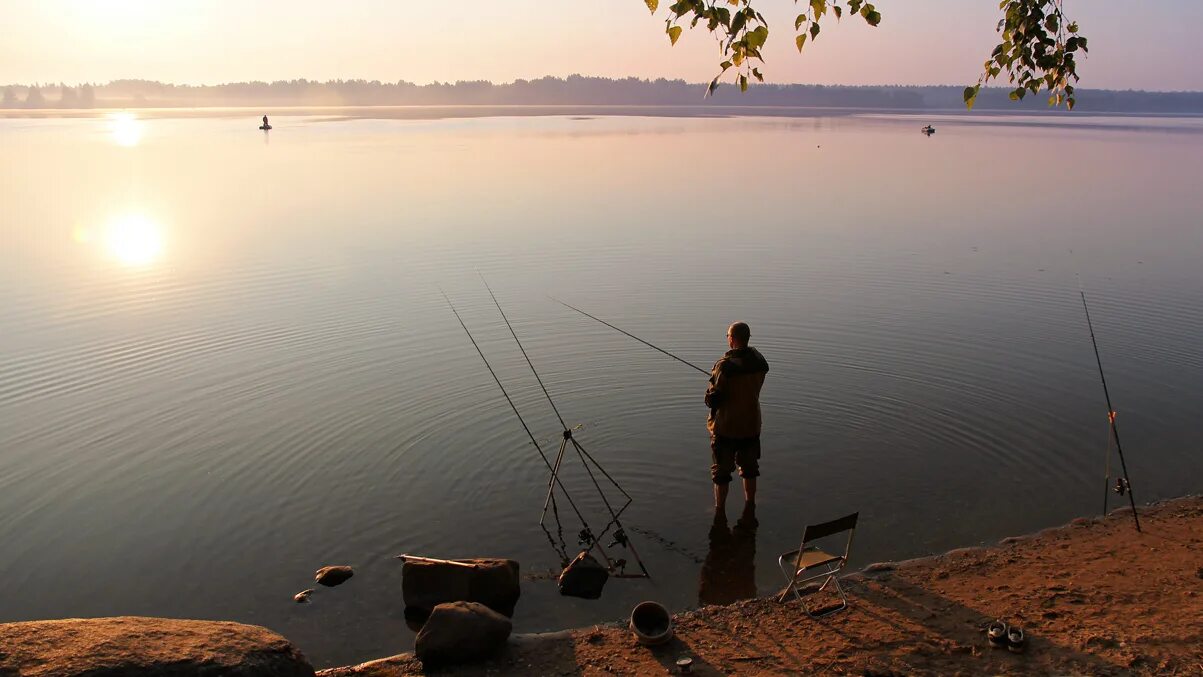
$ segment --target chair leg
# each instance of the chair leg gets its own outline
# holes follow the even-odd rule
[[[826,617],[847,609],[849,605],[846,594],[839,582],[837,576],[833,574],[825,580],[819,591],[825,589],[829,583],[834,583],[834,588],[840,597],[840,604],[824,610],[820,613],[815,613],[811,611],[809,606],[802,600],[802,605],[806,613],[812,618],[818,619]]]

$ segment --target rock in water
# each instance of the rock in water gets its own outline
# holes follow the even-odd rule
[[[312,589],[306,589],[294,595],[294,601],[298,603],[308,603],[310,595],[315,591]]]
[[[286,639],[264,628],[239,623],[138,617],[55,620],[0,624],[0,675],[19,675],[23,677],[77,677],[107,675],[150,677],[201,675],[208,677],[313,677],[314,670],[297,648]]]
[[[463,601],[480,603],[505,616],[512,616],[520,594],[520,575],[518,562],[506,559],[455,560],[471,566],[416,560],[405,560],[402,575],[402,591],[405,604],[414,612],[428,614],[438,605],[448,602]]]
[[[353,576],[353,569],[349,566],[342,565],[338,566],[327,566],[320,569],[315,573],[315,581],[323,586],[332,587],[339,585],[349,579]]]
[[[504,646],[513,628],[510,619],[479,603],[466,602],[453,602],[436,605],[415,641],[415,653],[424,665],[436,665],[465,662],[489,656]]]
[[[563,571],[558,580],[558,584],[561,595],[589,599],[598,599],[609,576],[608,570],[586,551],[582,551]]]

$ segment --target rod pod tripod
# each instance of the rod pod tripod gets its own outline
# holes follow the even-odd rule
[[[627,536],[620,519],[622,514],[634,500],[585,448],[575,438],[560,413],[488,283],[480,277],[558,419],[562,428],[562,440],[554,462],[550,462],[504,386],[446,293],[439,290],[492,376],[549,472],[548,489],[539,522],[540,527],[554,550],[560,555],[563,571],[560,577],[562,594],[574,594],[565,590],[564,580],[572,565],[596,550],[605,563],[604,576],[612,575],[617,578],[650,578],[650,574]],[[559,476],[569,444],[575,450],[604,505],[610,519],[600,532],[594,533]],[[557,487],[568,502],[582,527],[578,535],[578,542],[583,548],[574,560],[569,558],[555,496]],[[600,541],[614,528],[614,539],[608,547],[618,545],[628,550],[641,571],[637,574],[626,574],[626,558],[611,558]],[[619,509],[615,510],[595,474],[600,472],[622,495],[625,501]],[[549,508],[557,527],[558,545],[546,524]],[[605,578],[596,587],[598,596]]]

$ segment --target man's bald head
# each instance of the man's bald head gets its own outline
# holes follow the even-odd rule
[[[729,326],[727,334],[731,348],[740,348],[747,347],[750,339],[750,328],[745,322],[735,322]]]

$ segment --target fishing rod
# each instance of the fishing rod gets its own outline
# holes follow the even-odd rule
[[[462,327],[518,419],[531,442],[536,449],[545,466],[552,472],[552,480],[549,487],[549,494],[554,510],[554,496],[550,490],[558,485],[586,532],[590,529],[581,512],[561,482],[551,463],[491,365],[452,302],[445,292],[439,287],[440,292]],[[539,524],[552,546],[566,564],[569,560],[559,521],[557,510],[556,518],[560,541],[558,546],[541,519]]]
[[[702,368],[655,345],[616,326],[591,314],[584,311],[558,299],[549,296],[548,298],[566,307],[603,324],[664,354],[710,377],[712,372]]]
[[[620,517],[634,500],[625,490],[575,438],[560,413],[542,379],[539,375],[521,341],[484,276],[480,275],[482,281],[495,305],[562,426],[562,441],[552,471],[552,479],[558,481],[558,475],[566,448],[570,443],[577,452],[587,473],[610,516],[610,520],[593,539],[593,543],[600,545],[601,539],[614,527],[614,540],[610,545],[620,545],[629,550],[642,572],[642,577],[650,578],[650,575],[636,550],[625,533]],[[624,505],[615,511],[597,479],[589,462],[626,498]],[[609,558],[604,549],[598,549],[609,564]],[[620,570],[625,566],[625,561],[619,560],[616,564]],[[551,499],[551,485],[549,481],[548,501]],[[546,514],[547,504],[545,500],[544,515]],[[625,571],[619,571],[619,575],[625,575]],[[591,543],[588,549],[592,549]]]
[[[1107,406],[1110,432],[1108,443],[1108,464],[1109,458],[1110,439],[1114,439],[1121,466],[1122,477],[1117,478],[1115,491],[1121,495],[1126,493],[1129,498],[1136,530],[1141,532],[1134,496],[1128,478],[1128,474],[1116,423],[1116,412],[1113,407],[1101,362],[1101,358],[1092,324],[1084,290],[1079,276],[1080,294],[1086,317]],[[1105,481],[1105,485],[1109,484],[1109,464]],[[1104,515],[1106,511],[1106,494],[1105,492],[1104,509]],[[1105,491],[1110,488],[1105,486]]]

